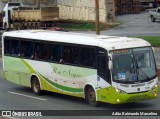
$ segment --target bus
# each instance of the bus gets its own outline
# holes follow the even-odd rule
[[[115,104],[119,104],[154,99],[158,97],[158,81],[156,65],[153,50],[149,43],[139,38],[133,38],[113,36],[86,34],[66,32],[43,30],[21,30],[6,32],[2,35],[2,47],[3,71],[4,79],[20,85],[30,87],[36,95],[40,95],[42,91],[46,91],[84,98],[90,105],[95,106],[100,102]]]

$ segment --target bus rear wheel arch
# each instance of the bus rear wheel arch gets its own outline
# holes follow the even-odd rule
[[[89,85],[88,84],[85,88],[85,98],[88,103],[93,106],[98,106],[98,103],[96,99],[96,93],[93,87]]]
[[[32,76],[31,79],[31,88],[34,94],[39,95],[40,95],[42,91],[41,90],[40,82],[39,81],[37,77],[36,76]]]

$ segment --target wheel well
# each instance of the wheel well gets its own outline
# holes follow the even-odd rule
[[[86,100],[87,98],[87,91],[90,87],[94,88],[90,85],[86,85],[84,89],[85,97]]]
[[[31,84],[33,79],[36,78],[38,79],[38,77],[34,75],[31,76],[30,84]]]

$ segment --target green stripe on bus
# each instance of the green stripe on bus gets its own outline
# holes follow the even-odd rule
[[[25,67],[29,67],[27,68],[31,71],[29,72],[36,73],[37,74],[35,70],[23,59],[20,60],[27,66]]]
[[[47,78],[46,78],[40,74],[45,80],[57,88],[63,90],[71,92],[83,92],[83,89],[81,88],[73,88],[65,86],[63,86],[51,81]]]
[[[81,88],[73,88],[61,85],[60,85],[56,83],[51,81],[43,76],[39,73],[38,73],[23,59],[20,60],[27,66],[25,67],[29,67],[27,68],[31,71],[29,72],[36,73],[39,77],[39,74],[40,74],[41,77],[46,81],[55,87],[62,90],[72,92],[83,92],[83,89]]]

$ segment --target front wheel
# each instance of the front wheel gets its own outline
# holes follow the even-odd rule
[[[34,77],[31,82],[31,87],[34,93],[34,94],[39,95],[41,94],[40,82],[39,82],[38,78]]]
[[[154,22],[155,22],[156,19],[152,16],[151,17],[151,21]]]
[[[93,106],[97,106],[98,104],[98,102],[96,100],[96,94],[93,88],[91,87],[89,87],[87,91],[87,100],[89,104]]]

